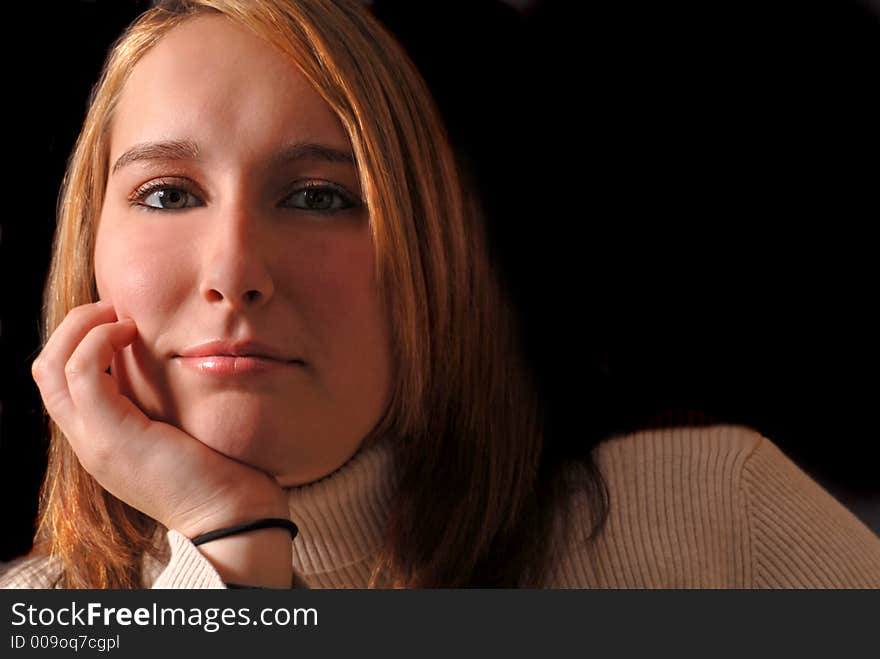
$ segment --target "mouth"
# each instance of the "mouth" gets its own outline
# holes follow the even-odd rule
[[[258,375],[288,372],[294,369],[306,365],[300,360],[284,360],[264,355],[254,354],[242,355],[215,354],[211,355],[186,356],[180,355],[174,359],[183,366],[203,375],[219,376],[224,377]]]
[[[186,348],[179,354],[174,356],[174,361],[197,373],[220,377],[267,375],[288,373],[306,364],[302,359],[291,358],[290,354],[268,343],[264,343],[251,339],[247,340],[215,339]]]

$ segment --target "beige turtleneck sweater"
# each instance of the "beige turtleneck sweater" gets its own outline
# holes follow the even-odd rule
[[[596,458],[610,489],[610,516],[603,532],[592,546],[583,542],[586,522],[559,549],[546,588],[880,588],[880,538],[799,468],[769,440],[747,426],[719,425],[641,431],[608,439],[597,447]],[[338,470],[319,481],[289,489],[290,515],[300,529],[292,545],[297,586],[316,588],[365,588],[392,498],[389,474],[392,464],[389,446],[381,443],[360,452]],[[168,530],[169,563],[146,562],[144,566],[145,583],[155,588],[224,588],[224,584],[211,564],[185,536]],[[23,557],[0,569],[0,588],[50,588],[53,568],[45,557]],[[576,519],[588,520],[588,509],[582,493],[570,500]]]

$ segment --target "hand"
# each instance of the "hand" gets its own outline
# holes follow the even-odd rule
[[[32,371],[48,413],[64,433],[83,467],[110,493],[164,525],[192,538],[202,533],[259,517],[285,517],[289,515],[284,491],[268,474],[223,455],[173,425],[149,419],[131,400],[121,394],[116,379],[106,372],[117,352],[133,342],[137,335],[136,323],[130,319],[119,320],[111,303],[103,301],[76,307],[65,317],[33,364]]]

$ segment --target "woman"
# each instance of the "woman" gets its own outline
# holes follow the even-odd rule
[[[637,587],[880,586],[880,540],[758,433],[741,425],[647,431],[610,439],[582,460],[565,460],[548,447],[541,405],[520,358],[520,341],[488,253],[477,206],[470,202],[430,95],[400,48],[358,2],[321,0],[248,2],[206,0],[161,4],[134,22],[111,51],[64,180],[53,260],[45,297],[45,346],[32,368],[51,422],[52,444],[34,551],[0,576],[0,586],[101,588],[254,586],[259,587]]]

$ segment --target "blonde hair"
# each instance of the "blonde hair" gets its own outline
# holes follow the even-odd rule
[[[443,124],[425,83],[397,42],[359,1],[349,0],[250,1],[193,0],[160,3],[134,21],[114,44],[90,99],[89,109],[68,166],[59,197],[58,223],[44,302],[44,342],[72,308],[97,300],[93,260],[95,231],[106,184],[110,127],[119,97],[135,64],[173,28],[195,15],[220,13],[275,45],[297,63],[305,76],[339,117],[351,140],[369,213],[376,255],[376,276],[391,325],[395,379],[389,409],[365,442],[392,434],[397,494],[384,541],[371,577],[371,586],[436,587],[539,585],[547,568],[548,536],[569,482],[544,454],[544,423],[539,399],[526,368],[513,316],[488,253],[479,204],[464,186]],[[105,491],[80,465],[59,428],[51,421],[49,466],[41,495],[36,551],[46,551],[61,562],[59,586],[70,588],[142,588],[141,561],[146,554],[165,558],[155,539],[159,524]],[[578,486],[589,488],[599,527],[606,517],[607,494],[600,476],[588,460]]]

